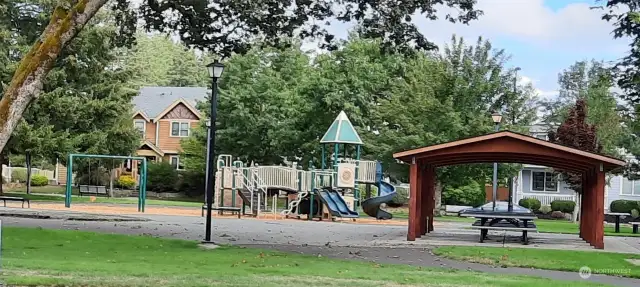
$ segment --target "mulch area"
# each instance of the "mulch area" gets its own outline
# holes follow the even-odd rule
[[[63,203],[51,203],[31,202],[31,209],[44,210],[50,210],[71,211],[100,214],[121,215],[140,215],[135,204],[72,204],[70,208],[66,208]],[[201,208],[176,207],[166,206],[146,205],[144,214],[163,215],[192,216],[201,217]],[[336,218],[336,222],[355,224],[370,224],[406,226],[409,223],[405,220],[378,220],[368,217],[362,217],[355,220],[348,219]],[[263,213],[256,219],[261,220],[305,220],[306,218],[301,219],[287,218],[279,214],[267,213]],[[212,216],[220,218],[237,218],[237,216],[229,213],[224,215],[220,215],[215,211]],[[11,203],[7,202],[7,207],[14,207],[19,208],[22,206],[18,203]],[[257,218],[244,216],[243,219],[254,220]],[[326,218],[324,221],[330,222]]]

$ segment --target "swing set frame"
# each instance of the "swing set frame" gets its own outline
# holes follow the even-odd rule
[[[70,209],[72,196],[73,164],[73,160],[76,158],[88,158],[107,159],[130,160],[136,160],[141,162],[141,169],[139,181],[138,212],[144,212],[145,208],[146,200],[146,192],[147,170],[147,160],[145,157],[131,156],[96,155],[94,154],[69,154],[68,159],[67,167],[65,201],[65,207]]]

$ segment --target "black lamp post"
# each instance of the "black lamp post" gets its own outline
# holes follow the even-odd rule
[[[492,205],[494,212],[496,207],[497,185],[497,175],[498,165],[495,161],[493,164],[493,184],[492,195],[493,205]],[[499,130],[499,125],[502,119],[502,115],[498,112],[494,112],[492,115],[492,119],[495,125],[495,131],[498,132]]]
[[[215,159],[214,152],[215,146],[216,126],[215,124],[217,116],[217,82],[224,70],[224,65],[217,60],[207,66],[208,72],[212,80],[212,93],[210,101],[210,113],[209,130],[210,138],[207,153],[207,158],[208,160],[207,165],[206,202],[207,207],[205,229],[205,243],[211,243],[211,233],[212,221],[211,212],[215,186],[215,172],[214,165]]]

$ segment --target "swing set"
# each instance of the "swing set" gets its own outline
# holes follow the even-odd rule
[[[83,158],[103,160],[101,159],[112,159],[112,169],[114,168],[113,164],[113,160],[124,160],[139,161],[141,162],[140,169],[140,174],[138,188],[139,188],[138,197],[138,212],[144,212],[145,208],[146,198],[147,163],[146,157],[126,156],[98,155],[90,154],[69,154],[68,158],[65,200],[65,207],[70,208],[72,199],[73,175],[73,163],[74,159]],[[89,185],[79,185],[79,188],[86,190],[87,193],[103,193],[102,190],[106,195],[106,190],[105,186],[99,186],[99,176],[96,180],[96,185],[91,185],[91,164],[89,164]]]

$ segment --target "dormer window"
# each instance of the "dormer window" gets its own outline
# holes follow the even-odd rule
[[[145,139],[146,128],[146,124],[145,120],[136,119],[135,121],[134,119],[134,127],[140,132],[141,138]]]

